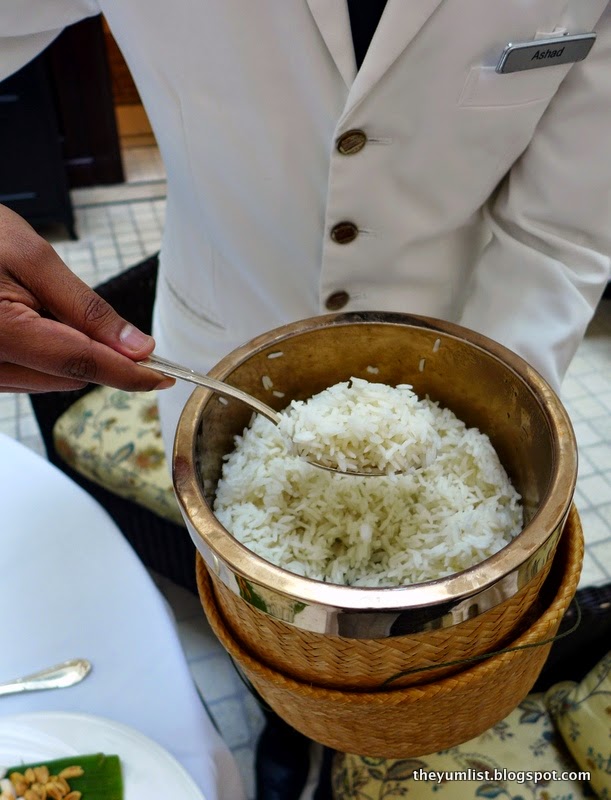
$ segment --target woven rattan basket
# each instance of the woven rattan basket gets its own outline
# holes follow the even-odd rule
[[[201,601],[211,625],[223,645],[264,700],[288,723],[312,739],[335,749],[369,756],[402,758],[419,756],[453,746],[475,737],[505,717],[528,693],[540,673],[563,616],[576,592],[583,555],[583,535],[577,512],[572,508],[549,573],[537,602],[530,611],[528,627],[506,645],[506,651],[465,666],[453,675],[416,686],[397,688],[381,688],[377,691],[344,691],[329,686],[325,679],[325,656],[321,656],[321,676],[300,681],[273,667],[274,653],[267,659],[263,647],[256,653],[238,637],[227,619],[235,610],[224,606],[226,593],[216,594],[203,559],[198,555],[197,576]],[[350,683],[351,659],[346,655],[346,684]],[[315,655],[307,655],[308,669],[316,662]],[[385,644],[390,654],[394,640],[386,638]]]
[[[552,563],[550,559],[535,577],[514,596],[473,618],[455,626],[409,635],[399,635],[388,638],[354,639],[303,630],[264,613],[233,592],[211,572],[211,577],[224,621],[232,636],[239,640],[257,659],[293,678],[344,690],[376,689],[399,673],[414,670],[392,681],[395,687],[425,683],[459,671],[461,666],[451,663],[476,655],[482,655],[504,646],[524,629],[529,619],[528,612],[538,597]]]
[[[541,602],[565,576],[561,566],[548,578],[570,509],[577,472],[576,443],[568,415],[547,383],[524,361],[499,344],[459,326],[423,317],[373,311],[312,317],[265,333],[229,353],[211,372],[211,377],[226,381],[279,410],[292,400],[302,399],[353,376],[366,377],[373,368],[377,380],[388,385],[410,384],[419,397],[427,396],[452,411],[466,424],[487,434],[521,499],[525,522],[519,535],[493,555],[459,572],[419,584],[391,587],[346,586],[314,580],[287,570],[259,556],[239,542],[214,514],[216,491],[227,456],[250,419],[251,410],[237,399],[223,402],[209,389],[197,388],[186,403],[177,428],[173,457],[174,487],[191,537],[210,572],[215,602],[208,602],[200,565],[201,595],[220,636],[270,705],[299,731],[339,749],[387,756],[429,751],[474,735],[502,717],[529,690],[547,654],[544,647],[505,659],[493,653],[519,640],[539,641],[553,634],[569,600],[546,611]],[[573,511],[564,538],[572,543],[570,575],[578,573],[577,516]],[[486,658],[486,666],[464,666],[465,659]],[[431,724],[432,710],[443,700],[437,723]]]

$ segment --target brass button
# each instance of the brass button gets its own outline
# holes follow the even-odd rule
[[[345,307],[349,301],[350,297],[346,291],[341,290],[335,292],[328,296],[325,303],[326,308],[331,311],[336,311]]]
[[[347,221],[343,221],[338,223],[332,228],[330,233],[332,240],[339,244],[346,244],[355,240],[358,235],[358,228],[354,223]]]
[[[339,152],[344,155],[351,155],[356,153],[363,149],[367,141],[367,136],[362,130],[354,129],[343,133],[336,141],[336,147]]]

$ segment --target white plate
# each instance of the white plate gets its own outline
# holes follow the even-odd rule
[[[9,766],[33,761],[54,759],[66,756],[99,752],[118,755],[122,766],[125,800],[141,800],[146,797],[170,797],[182,800],[206,800],[200,790],[185,769],[161,746],[133,729],[112,720],[84,714],[49,712],[40,712],[0,718],[0,765]]]

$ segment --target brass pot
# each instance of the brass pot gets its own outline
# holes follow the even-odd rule
[[[298,576],[265,561],[237,541],[213,515],[212,506],[225,455],[233,449],[234,436],[241,433],[250,420],[251,411],[239,401],[222,402],[212,391],[198,387],[187,401],[179,421],[173,453],[173,483],[190,535],[212,573],[232,592],[276,619],[305,630],[351,638],[380,638],[448,627],[469,620],[513,597],[549,565],[572,501],[577,473],[577,448],[570,420],[558,398],[541,376],[517,355],[492,340],[457,325],[420,316],[378,312],[321,315],[272,330],[235,349],[211,370],[210,375],[239,387],[279,410],[293,399],[305,399],[331,385],[355,376],[390,384],[409,383],[419,396],[427,396],[452,410],[465,423],[487,433],[513,483],[522,496],[526,523],[522,532],[504,549],[477,565],[445,578],[400,588],[359,588],[328,584]],[[264,387],[263,377],[268,375],[280,397]]]

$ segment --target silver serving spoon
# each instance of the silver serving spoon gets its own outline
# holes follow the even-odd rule
[[[155,354],[151,355],[137,364],[169,377],[180,379],[205,387],[223,396],[237,399],[249,406],[275,424],[279,424],[281,418],[279,413],[261,401],[249,394],[228,384],[162,358]],[[310,464],[324,470],[344,475],[372,477],[373,476],[386,476],[385,472],[374,470],[364,472],[356,471],[346,471],[312,460],[303,458]]]
[[[91,663],[85,659],[74,659],[44,669],[26,676],[0,684],[0,696],[25,692],[69,687],[80,682],[88,675],[92,668]]]

